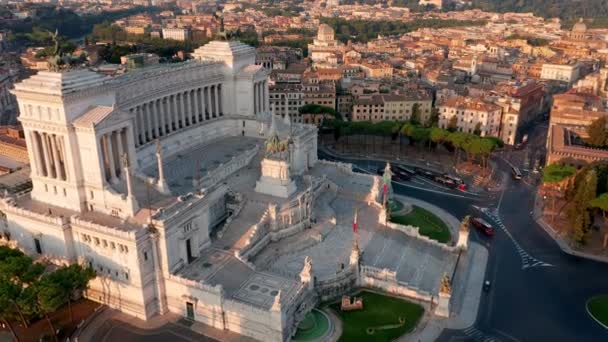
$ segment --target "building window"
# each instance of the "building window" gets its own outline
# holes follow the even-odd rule
[[[144,260],[147,261],[148,260],[148,256],[147,251],[144,251],[143,254]]]

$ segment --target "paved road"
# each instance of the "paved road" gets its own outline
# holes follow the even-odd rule
[[[478,196],[455,196],[459,192],[442,190],[432,186],[421,187],[394,185],[394,192],[428,201],[443,208],[458,218],[470,213],[484,216],[496,226],[497,234],[489,240],[475,232],[471,235],[473,239],[488,246],[490,253],[485,277],[492,282],[492,289],[482,297],[477,320],[474,326],[461,331],[445,330],[437,341],[608,341],[608,331],[601,327],[588,316],[585,309],[585,300],[594,295],[608,292],[608,265],[571,256],[562,252],[557,245],[531,217],[535,188],[527,183],[515,181],[508,177],[508,184],[501,196],[488,197]],[[531,143],[518,162],[523,163],[525,159],[531,159],[530,151],[538,150],[543,139],[539,138],[536,143]],[[376,167],[381,163],[349,160],[361,167],[370,169],[369,163]],[[502,160],[497,160],[500,169],[508,175],[511,167]]]
[[[121,321],[111,319],[103,324],[96,332],[93,341],[100,342],[129,341],[127,342],[164,342],[168,341],[177,342],[192,342],[196,341],[205,342],[218,342],[215,339],[199,334],[180,324],[168,323],[160,328],[148,330],[143,330]]]

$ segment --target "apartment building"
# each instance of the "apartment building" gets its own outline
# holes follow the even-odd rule
[[[502,112],[502,108],[495,104],[486,102],[479,98],[463,97],[454,97],[446,100],[442,103],[438,105],[439,115],[439,127],[444,128],[448,128],[454,117],[456,117],[456,127],[458,131],[469,133],[474,133],[478,128],[480,136],[490,136],[499,137],[500,133]]]
[[[419,121],[424,122],[429,121],[432,107],[432,98],[428,93],[420,92],[409,92],[405,94],[384,94],[362,95],[356,97],[353,101],[353,107],[351,117],[351,121],[370,121],[374,122],[390,120],[391,121],[403,121],[410,120],[414,109],[414,105],[418,103],[419,113]]]

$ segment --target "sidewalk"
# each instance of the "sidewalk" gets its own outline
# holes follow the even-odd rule
[[[467,328],[473,325],[476,320],[482,293],[482,288],[488,257],[488,250],[483,246],[477,243],[472,242],[458,267],[459,269],[454,280],[452,292],[451,307],[451,317],[446,319],[436,317],[430,312],[425,313],[425,316],[414,332],[401,337],[397,341],[428,342],[435,341],[441,334],[444,329],[452,329],[459,330]]]
[[[536,192],[535,199],[534,214],[535,220],[545,231],[557,244],[563,252],[571,255],[596,261],[606,263],[608,263],[608,257],[600,256],[579,251],[572,248],[565,239],[560,236],[557,231],[554,230],[549,223],[545,222],[541,215],[539,211],[542,207],[540,196]]]

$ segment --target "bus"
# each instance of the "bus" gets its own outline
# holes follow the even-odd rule
[[[515,180],[519,180],[522,179],[522,175],[520,171],[517,167],[512,167],[512,175]]]

